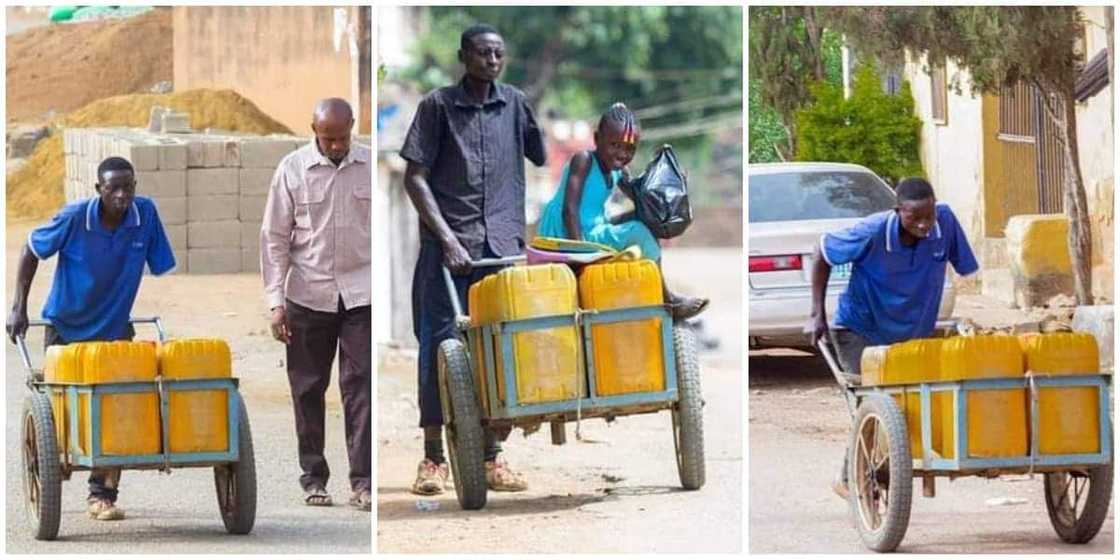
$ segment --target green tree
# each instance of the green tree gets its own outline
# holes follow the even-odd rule
[[[781,7],[753,7],[749,9],[749,50],[752,85],[757,84],[760,105],[776,112],[784,132],[784,144],[773,144],[781,160],[791,159],[797,151],[798,138],[795,113],[811,101],[810,83],[827,80],[839,84],[841,79],[840,42],[838,37],[824,28],[820,8],[809,6],[785,6]],[[769,113],[764,110],[757,125],[761,129],[751,135],[765,141],[777,140],[768,128],[772,123]],[[752,112],[751,127],[756,126]]]
[[[851,97],[845,100],[842,87],[825,82],[818,82],[809,86],[815,102],[796,113],[800,139],[796,158],[801,161],[829,161],[855,163],[866,166],[892,183],[904,177],[923,175],[919,153],[921,121],[914,113],[914,105],[909,83],[905,81],[898,95],[887,94],[882,91],[880,75],[874,63],[866,63],[859,68],[854,77]]]
[[[861,52],[867,52],[884,60],[901,61],[906,51],[926,55],[928,60],[949,60],[969,72],[972,93],[999,93],[1001,88],[1022,81],[1036,87],[1041,93],[1044,116],[1057,126],[1063,154],[1065,208],[1070,220],[1069,249],[1073,266],[1075,295],[1079,304],[1091,304],[1091,238],[1085,190],[1079,162],[1074,93],[1074,85],[1081,65],[1075,52],[1075,39],[1081,35],[1083,23],[1078,9],[1072,6],[958,7],[852,7],[830,8],[826,16],[831,25],[843,31]]]

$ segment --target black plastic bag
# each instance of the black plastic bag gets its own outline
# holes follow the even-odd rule
[[[643,173],[630,183],[636,207],[637,216],[651,231],[656,238],[666,239],[676,237],[685,231],[692,221],[692,214],[688,196],[686,180],[671,146],[667,144],[659,148]]]

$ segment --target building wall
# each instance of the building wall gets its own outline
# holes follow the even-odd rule
[[[1114,248],[1114,164],[1113,87],[1111,85],[1076,107],[1079,150],[1081,169],[1087,197],[1093,237],[1093,273],[1094,295],[1113,302]],[[1106,48],[1107,40],[1105,6],[1081,8],[1086,21],[1086,45],[1087,59],[1091,59],[1101,50]]]
[[[947,94],[947,124],[935,124],[932,119],[931,94],[931,78],[923,68],[924,58],[907,61],[904,72],[905,78],[909,80],[915,103],[915,111],[922,121],[920,155],[925,173],[939,200],[948,203],[965,229],[972,244],[981,258],[983,239],[983,153],[981,149],[982,127],[982,106],[981,97],[972,97],[967,73],[961,72],[952,62],[948,65],[946,75],[950,84],[957,78],[961,82],[961,93],[956,93],[950,85]],[[962,283],[962,289],[976,288],[973,281]]]
[[[347,99],[355,109],[359,133],[369,134],[371,129],[371,8],[286,6],[282,7],[192,7],[173,8],[174,85],[177,90],[200,88],[231,88],[252,101],[264,111],[298,134],[309,134],[312,109],[317,100],[331,96]]]

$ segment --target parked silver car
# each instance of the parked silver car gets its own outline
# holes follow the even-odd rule
[[[811,281],[812,255],[823,234],[853,225],[865,216],[895,207],[894,193],[887,184],[870,170],[859,165],[834,163],[751,164],[748,175],[749,216],[748,221],[749,346],[808,346],[808,335],[805,330],[811,311]],[[833,267],[826,295],[826,309],[831,323],[839,296],[846,287],[852,269],[849,264]],[[947,275],[938,319],[948,319],[955,304],[955,294],[951,280]]]

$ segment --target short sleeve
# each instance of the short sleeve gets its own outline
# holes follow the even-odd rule
[[[82,224],[80,218],[83,213],[73,212],[59,212],[50,222],[31,231],[28,237],[28,246],[32,253],[40,260],[49,259],[64,247],[70,238],[74,226]]]
[[[979,266],[966,235],[949,206],[945,206],[940,209],[944,217],[943,224],[945,229],[949,229],[947,244],[948,259],[957,273],[962,276],[967,276],[978,271]]]
[[[522,132],[523,136],[524,154],[531,162],[538,166],[543,166],[547,158],[547,153],[545,148],[543,134],[537,122],[533,111],[526,97],[522,96],[521,101],[522,110],[524,117],[524,127]]]
[[[430,169],[433,167],[439,154],[443,131],[443,124],[440,117],[440,109],[436,94],[431,94],[422,100],[418,107],[400,152],[402,158]]]
[[[869,217],[849,228],[833,232],[826,233],[821,236],[821,252],[828,264],[833,266],[861,261],[867,254],[872,246],[873,238],[879,230],[878,225],[883,222]]]
[[[157,276],[167,273],[175,268],[176,262],[173,251],[156,208],[153,204],[149,232],[148,249],[146,257],[147,265],[152,274]]]

